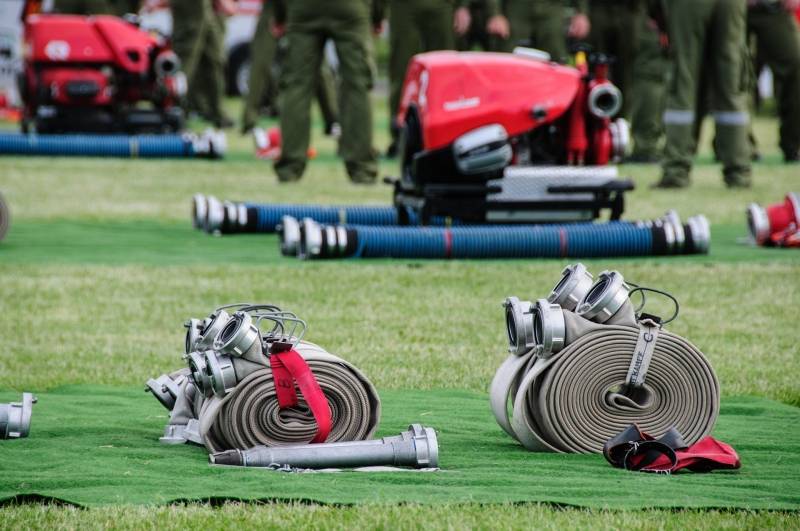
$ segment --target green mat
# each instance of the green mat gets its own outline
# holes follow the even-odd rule
[[[126,265],[131,264],[157,265],[258,264],[277,263],[302,267],[302,263],[293,258],[282,257],[279,252],[277,236],[260,234],[214,237],[193,229],[189,223],[164,223],[152,221],[25,221],[13,222],[8,235],[0,249],[0,263],[17,264],[33,263]],[[712,227],[712,242],[710,255],[630,258],[639,261],[714,263],[718,262],[797,261],[797,250],[756,247],[742,244],[737,241],[746,235],[746,227],[742,225],[716,225]],[[396,260],[353,260],[357,263],[396,263]],[[492,263],[516,265],[520,260],[491,260]]]
[[[66,386],[37,396],[30,439],[0,441],[0,503],[42,497],[87,506],[114,504],[157,504],[193,500],[303,500],[334,504],[417,502],[429,505],[450,502],[537,502],[590,507],[625,508],[657,507],[800,510],[800,409],[767,400],[744,397],[724,400],[715,436],[735,446],[744,465],[740,471],[665,476],[631,473],[610,467],[601,456],[527,453],[503,433],[490,415],[486,395],[459,391],[395,391],[382,393],[384,411],[379,435],[395,434],[414,421],[438,428],[442,471],[433,473],[389,473],[287,474],[264,470],[209,467],[205,450],[194,446],[163,446],[158,443],[167,413],[152,397],[137,389],[96,386]],[[0,402],[20,399],[18,393],[1,392]]]

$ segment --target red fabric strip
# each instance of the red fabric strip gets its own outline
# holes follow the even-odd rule
[[[448,228],[444,228],[445,258],[451,258],[453,238],[451,230]]]
[[[317,433],[310,443],[320,443],[325,442],[331,430],[332,425],[331,412],[327,399],[308,365],[299,353],[292,349],[284,352],[274,353],[270,356],[270,365],[272,369],[278,401],[281,409],[298,405],[298,399],[294,384],[295,382],[312,413],[317,423]]]

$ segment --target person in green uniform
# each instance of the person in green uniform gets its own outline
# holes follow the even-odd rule
[[[554,61],[565,62],[568,58],[564,25],[565,10],[570,3],[575,11],[570,20],[567,35],[579,40],[585,39],[589,34],[591,26],[587,13],[587,0],[576,0],[568,3],[563,0],[504,0],[504,13],[510,24],[509,50],[518,45],[532,46],[548,53]]]
[[[455,50],[455,34],[462,35],[466,33],[470,25],[470,15],[466,5],[467,0],[378,0],[374,16],[378,20],[384,20],[385,5],[388,1],[390,41],[389,75],[390,87],[389,103],[391,143],[386,153],[388,157],[396,156],[398,139],[401,126],[397,119],[404,79],[409,61],[415,54],[438,50]]]
[[[645,0],[589,0],[589,16],[591,23],[589,42],[593,52],[600,53],[610,56],[614,59],[611,65],[610,77],[612,81],[620,90],[623,96],[623,105],[620,113],[623,118],[630,119],[631,99],[631,89],[633,82],[633,70],[640,41],[640,34],[645,16]]]
[[[705,70],[716,129],[716,143],[723,170],[724,181],[730,187],[748,187],[751,181],[750,149],[747,140],[749,117],[747,109],[742,48],[746,30],[746,3],[741,0],[671,0],[666,6],[666,17],[673,61],[664,119],[666,138],[661,180],[655,185],[660,188],[676,188],[689,186],[694,142],[692,131],[696,121],[697,98],[701,90],[698,72]]]
[[[114,10],[108,0],[55,0],[53,7],[53,12],[65,14],[87,15],[108,14],[113,14]]]
[[[629,162],[642,163],[654,163],[660,161],[661,157],[660,143],[664,135],[663,114],[665,109],[669,61],[666,40],[653,19],[644,16],[641,21],[642,29],[638,32],[639,44],[633,65],[633,81],[630,92],[631,122],[631,131],[633,142],[633,151],[628,159]]]
[[[230,3],[217,0],[170,0],[173,22],[172,46],[181,61],[188,85],[187,99],[190,111],[196,111],[203,115],[217,127],[226,127],[231,125],[231,121],[223,114],[222,103],[225,85],[224,76],[224,21],[218,13],[220,9],[230,10]]]
[[[470,24],[467,32],[456,37],[456,49],[463,51],[469,51],[477,47],[484,51],[504,51],[507,46],[505,42],[509,35],[509,23],[502,14],[499,7],[498,0],[469,0],[467,5],[470,16]]]
[[[800,34],[794,12],[800,5],[799,0],[750,0],[748,4],[747,31],[755,37],[756,55],[771,69],[775,81],[777,106],[780,122],[780,146],[786,162],[800,162]]]
[[[256,124],[260,109],[267,104],[277,108],[277,79],[273,78],[272,68],[277,56],[279,62],[283,54],[279,53],[279,42],[272,33],[272,26],[274,18],[274,1],[266,0],[263,5],[250,46],[250,73],[247,93],[244,98],[241,130],[243,134],[251,130]],[[339,116],[334,73],[326,61],[322,64],[316,86],[316,93],[325,126],[325,134],[332,135],[338,127]]]
[[[351,181],[358,183],[374,183],[377,177],[377,157],[373,146],[372,113],[369,94],[373,84],[374,64],[372,57],[370,23],[371,6],[369,0],[289,0],[276,3],[275,20],[275,31],[278,38],[285,31],[288,41],[288,52],[279,83],[280,122],[283,140],[281,156],[274,164],[279,181],[286,182],[300,179],[306,167],[310,133],[310,106],[319,70],[323,59],[325,42],[329,39],[334,42],[339,60],[340,83],[339,102],[341,117],[341,136],[339,140],[339,152]]]

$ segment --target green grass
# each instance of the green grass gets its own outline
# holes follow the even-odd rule
[[[350,186],[330,140],[322,138],[316,123],[314,143],[321,153],[300,184],[278,185],[269,165],[252,157],[249,139],[230,133],[231,157],[222,162],[19,158],[0,158],[0,188],[14,211],[10,235],[0,246],[0,323],[0,389],[43,391],[69,382],[133,385],[179,364],[184,319],[204,315],[217,303],[243,299],[272,301],[294,310],[310,322],[309,338],[362,367],[380,389],[443,388],[484,391],[504,354],[504,329],[499,303],[508,294],[537,298],[547,294],[565,261],[418,262],[402,261],[304,263],[278,258],[275,237],[212,238],[189,231],[189,198],[197,191],[223,198],[281,202],[389,203],[389,186]],[[715,226],[713,255],[702,259],[603,260],[590,262],[590,269],[617,268],[634,281],[672,291],[682,302],[681,316],[671,329],[688,337],[711,357],[725,396],[748,394],[768,397],[800,407],[800,390],[796,378],[800,364],[796,321],[800,289],[800,262],[795,251],[768,251],[737,246],[736,237],[745,235],[744,208],[750,200],[770,204],[797,187],[798,168],[779,165],[775,121],[761,118],[756,125],[766,162],[755,166],[754,189],[730,191],[723,187],[719,167],[710,163],[705,146],[688,191],[653,191],[647,187],[659,177],[656,167],[624,166],[639,188],[629,196],[626,218],[649,218],[675,207],[683,217],[704,212]],[[125,507],[86,510],[30,505],[0,509],[0,528],[180,527],[206,525],[213,528],[242,527],[544,527],[725,528],[800,527],[798,514],[732,512],[590,511],[534,505],[504,506],[474,504],[459,506],[397,506],[331,507],[308,505],[191,505],[148,509]],[[386,146],[385,112],[381,106],[376,114],[377,146]],[[394,163],[382,163],[383,175],[396,172]],[[797,426],[788,426],[789,436],[797,437]]]

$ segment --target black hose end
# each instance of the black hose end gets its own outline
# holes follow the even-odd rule
[[[220,452],[209,455],[209,463],[217,465],[238,466],[243,466],[243,456],[239,450],[230,450],[228,451]]]

